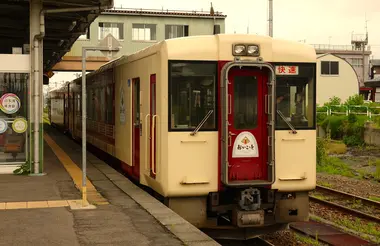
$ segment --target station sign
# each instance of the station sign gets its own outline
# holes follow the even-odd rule
[[[299,71],[298,66],[289,66],[281,65],[279,66],[275,66],[276,74],[277,75],[298,75],[299,73]]]

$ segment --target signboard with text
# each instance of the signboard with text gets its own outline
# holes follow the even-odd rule
[[[298,66],[289,66],[279,65],[281,66],[277,66],[275,67],[276,73],[276,75],[298,75],[299,73]]]

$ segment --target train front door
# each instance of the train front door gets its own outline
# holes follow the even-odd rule
[[[265,96],[268,90],[267,85],[268,75],[260,70],[242,69],[235,67],[229,71],[228,78],[228,129],[227,133],[228,141],[228,176],[229,182],[245,182],[252,181],[267,180],[268,139],[267,126],[267,116],[265,112]]]
[[[132,175],[136,177],[137,178],[139,178],[140,170],[140,136],[141,130],[140,109],[140,82],[139,78],[137,78],[132,80],[132,97],[133,103],[132,107],[133,113],[133,122],[132,131],[133,135],[132,140],[132,156],[133,160],[132,167]]]

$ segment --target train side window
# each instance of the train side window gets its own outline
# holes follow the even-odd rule
[[[299,75],[289,76],[284,75],[282,76],[277,76],[276,81],[277,84],[276,89],[276,110],[280,111],[287,121],[296,129],[315,129],[316,101],[315,65],[301,65],[299,68]],[[278,112],[276,115],[276,129],[283,130],[290,128]]]
[[[170,113],[169,118],[169,122],[170,130],[190,131],[196,128],[198,125],[212,109],[212,113],[200,130],[216,130],[216,108],[217,74],[217,62],[170,62],[169,81],[169,93],[170,102],[169,109]]]

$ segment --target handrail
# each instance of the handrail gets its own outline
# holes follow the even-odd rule
[[[149,141],[148,134],[148,122],[147,118],[151,115],[149,114],[148,113],[145,117],[145,126],[146,138],[145,149],[146,157],[145,170],[148,170],[148,161],[150,158],[149,159],[148,145]]]
[[[151,170],[154,175],[156,175],[156,158],[154,158],[156,153],[154,152],[155,138],[155,128],[156,124],[155,119],[157,116],[158,115],[154,115],[152,118],[151,133],[151,139],[152,137],[151,146],[151,153],[152,151],[151,160]],[[153,167],[154,165],[154,169]],[[157,155],[156,156],[157,158]]]

